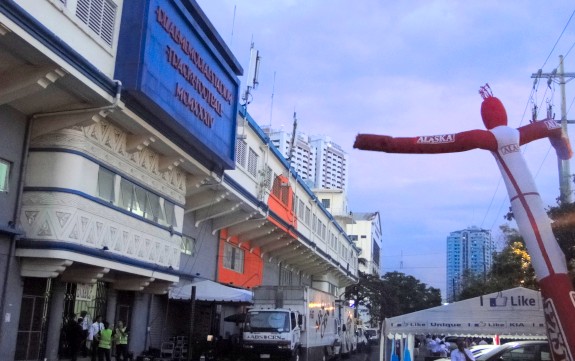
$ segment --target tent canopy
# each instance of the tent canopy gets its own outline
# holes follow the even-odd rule
[[[542,299],[540,292],[521,287],[517,287],[497,293],[493,293],[449,304],[386,319],[383,325],[383,333],[391,337],[398,334],[438,334],[458,336],[479,336],[489,337],[496,335],[507,338],[537,339],[546,338],[546,333]]]
[[[247,290],[235,288],[223,285],[219,283],[208,280],[196,280],[192,282],[186,281],[180,281],[180,283],[169,291],[169,298],[179,300],[191,300],[192,285],[196,287],[196,292],[195,299],[198,301],[223,302],[232,302],[251,303],[253,298],[253,293]]]

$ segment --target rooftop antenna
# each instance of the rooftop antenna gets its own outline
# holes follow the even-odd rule
[[[269,127],[271,131],[272,124],[273,108],[274,100],[275,88],[276,72],[274,71],[273,83],[272,88],[271,101],[270,108]]]
[[[294,121],[293,123],[293,127],[290,145],[288,156],[287,160],[291,167],[291,160],[293,155],[293,151],[295,146],[295,138],[297,126],[297,118],[295,110],[294,109],[293,117]]]
[[[252,38],[250,53],[250,60],[248,72],[247,77],[247,87],[241,99],[245,102],[242,104],[247,115],[247,106],[252,100],[251,90],[256,89],[258,84],[259,84],[258,79],[259,65],[260,59],[259,52],[254,47],[254,43]],[[242,133],[238,132],[237,137],[239,139],[246,139],[247,135],[245,133],[245,119],[242,123],[242,127],[241,132]]]
[[[230,49],[233,43],[234,30],[235,26],[236,10],[237,5],[234,5],[233,19],[232,22],[231,36],[230,41]]]
[[[259,84],[258,77],[259,69],[259,65],[261,58],[259,55],[259,51],[255,49],[254,44],[252,39],[250,51],[250,60],[249,67],[247,75],[247,86],[242,99],[244,102],[243,106],[247,111],[247,105],[251,103],[252,98],[251,93],[251,89],[255,90]]]

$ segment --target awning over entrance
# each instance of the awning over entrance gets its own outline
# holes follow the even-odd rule
[[[169,294],[169,299],[188,300],[191,298],[192,286],[196,286],[196,300],[199,301],[224,302],[234,302],[251,303],[253,298],[253,292],[247,290],[235,288],[223,285],[219,283],[208,280],[198,280],[191,282],[181,280],[176,287],[170,289]]]

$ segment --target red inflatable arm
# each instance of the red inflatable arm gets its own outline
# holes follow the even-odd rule
[[[472,130],[459,133],[451,134],[397,138],[384,135],[362,134],[357,135],[354,145],[354,148],[365,150],[380,151],[390,153],[414,153],[427,154],[446,153],[461,152],[479,148],[492,151],[497,149],[497,144],[496,140],[490,132],[483,130]]]
[[[541,138],[548,137],[557,154],[560,159],[565,160],[572,158],[572,151],[569,140],[563,133],[561,125],[554,120],[543,120],[541,121],[535,122],[519,128],[518,129],[520,133],[520,145],[522,145]]]

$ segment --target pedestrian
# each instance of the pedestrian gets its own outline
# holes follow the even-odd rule
[[[78,356],[79,351],[82,344],[83,339],[83,335],[81,323],[84,320],[80,317],[76,322],[75,315],[69,322],[67,329],[67,337],[70,353],[71,361],[76,361]]]
[[[470,350],[466,348],[466,344],[464,340],[462,339],[458,339],[457,342],[457,348],[451,352],[451,361],[475,361],[475,359],[473,355]]]
[[[104,357],[106,361],[111,361],[111,351],[113,339],[112,335],[113,331],[108,322],[104,321],[103,323],[104,327],[97,336],[98,342],[98,361],[104,361]]]
[[[104,325],[102,322],[102,316],[98,315],[95,320],[91,325],[89,331],[88,338],[88,342],[91,352],[91,361],[96,361],[98,353],[98,334],[104,329]]]
[[[123,361],[128,360],[128,331],[126,326],[124,326],[123,321],[118,321],[118,324],[114,331],[115,335],[114,339],[116,343],[116,361],[122,360]]]
[[[81,353],[84,358],[88,356],[89,347],[91,346],[91,342],[89,341],[88,340],[89,333],[89,329],[92,323],[91,318],[87,311],[84,310],[80,312],[80,316],[82,320],[81,324],[83,332],[82,342],[81,347]]]

